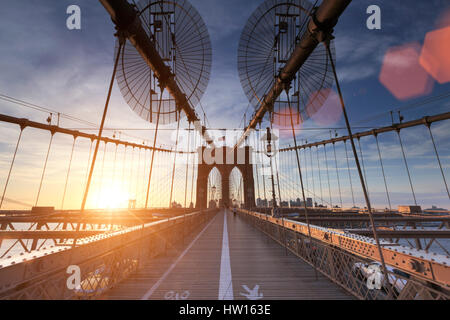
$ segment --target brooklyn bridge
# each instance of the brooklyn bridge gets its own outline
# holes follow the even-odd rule
[[[111,78],[104,80],[105,103],[100,123],[91,123],[89,112],[80,118],[5,94],[0,94],[0,102],[45,114],[46,122],[0,113],[0,126],[4,135],[0,143],[0,299],[13,300],[61,299],[136,300],[353,300],[447,300],[450,296],[450,212],[437,207],[427,209],[420,182],[428,177],[432,180],[426,190],[436,204],[450,204],[448,182],[449,153],[442,141],[448,140],[450,112],[446,109],[405,118],[405,111],[391,112],[385,125],[363,126],[355,122],[341,85],[336,42],[340,39],[334,32],[354,3],[350,0],[299,1],[265,0],[249,19],[241,35],[237,64],[242,87],[254,111],[249,118],[243,109],[228,129],[212,127],[206,115],[209,107],[201,102],[211,74],[212,48],[207,27],[197,10],[187,0],[157,1],[98,0],[102,9],[112,20],[110,31],[116,42]],[[131,109],[143,120],[139,126],[149,125],[150,138],[140,139],[135,131],[108,128],[107,123],[114,91],[118,89]],[[323,118],[338,117],[342,127],[327,123],[320,138],[304,137],[303,124],[324,110]],[[432,164],[425,176],[412,164],[418,147]],[[417,105],[436,101],[448,106],[448,93],[418,101]],[[88,126],[90,130],[65,126],[65,120]],[[39,143],[26,143],[33,136]],[[334,108],[326,109],[331,98]]]

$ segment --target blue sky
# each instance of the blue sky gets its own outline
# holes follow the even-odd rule
[[[112,70],[114,50],[113,24],[98,0],[74,0],[4,1],[0,15],[0,93],[73,115],[94,123],[99,123]],[[384,55],[389,48],[413,42],[423,43],[426,33],[436,28],[439,17],[450,5],[447,0],[404,0],[394,1],[354,0],[341,18],[335,31],[338,74],[342,83],[342,88],[352,123],[358,126],[380,126],[390,124],[389,112],[427,98],[423,96],[415,100],[399,101],[378,81]],[[212,127],[221,128],[236,128],[249,104],[241,88],[237,70],[237,50],[241,32],[249,16],[261,4],[262,0],[191,0],[204,19],[211,36],[213,51],[213,64],[210,84],[202,102]],[[433,204],[450,207],[450,203],[444,192],[430,144],[423,127],[402,132],[418,190],[426,206]],[[106,126],[117,128],[152,128],[135,114],[126,104],[116,85]],[[392,183],[403,182],[397,186],[399,202],[410,195],[398,154],[398,144],[394,135],[382,137],[384,151],[391,158],[388,162]],[[450,102],[448,98],[416,108],[403,111],[406,120],[450,111]],[[379,193],[377,203],[382,203],[383,186],[379,181],[374,141],[366,139],[363,151],[367,153],[367,169],[372,168],[374,195]],[[435,126],[436,137],[448,179],[450,159],[449,123],[443,123]],[[28,118],[43,122],[48,116],[0,101],[0,113]],[[66,7],[73,4],[79,5],[82,11],[82,31],[69,31],[66,27]],[[12,127],[5,127],[0,138],[1,162],[7,164],[16,133]],[[368,30],[366,26],[366,8],[373,4],[379,5],[382,11],[382,30]],[[318,140],[329,136],[328,130],[302,131],[300,139]],[[436,96],[450,91],[450,84],[440,85],[436,83],[430,96]],[[148,131],[126,132],[145,140],[151,140],[151,135]],[[46,143],[34,135],[27,138],[37,145]],[[317,125],[310,121],[304,127],[317,129]],[[64,122],[67,127],[80,127],[80,124]],[[342,121],[335,127],[343,127]],[[284,140],[285,145],[293,143]]]

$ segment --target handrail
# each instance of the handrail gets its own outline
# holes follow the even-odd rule
[[[381,241],[382,249],[387,265],[394,268],[415,276],[424,280],[448,287],[450,287],[450,257],[406,247],[386,241]],[[343,230],[333,229],[316,226],[311,226],[311,235],[313,239],[338,248],[358,256],[376,261],[380,260],[379,254],[376,245],[375,240],[371,238],[353,234]],[[287,219],[279,219],[266,215],[240,209],[240,212],[261,220],[265,221],[304,235],[308,235],[308,228],[307,224]]]

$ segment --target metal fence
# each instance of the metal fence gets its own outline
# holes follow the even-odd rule
[[[354,296],[362,300],[448,300],[450,296],[450,269],[448,265],[439,271],[442,277],[437,281],[433,274],[433,279],[429,281],[426,277],[430,267],[419,262],[417,266],[413,266],[414,260],[402,261],[412,268],[417,268],[418,272],[408,272],[392,267],[395,263],[389,265],[387,278],[380,270],[378,274],[372,273],[379,265],[376,260],[366,258],[375,252],[370,252],[370,242],[360,244],[361,248],[356,248],[356,244],[349,245],[352,250],[348,250],[348,244],[342,243],[342,246],[332,245],[332,229],[325,230],[319,227],[311,226],[313,234],[311,238],[305,230],[303,224],[289,220],[271,218],[240,209],[239,213],[241,217],[256,228],[263,232],[314,268],[322,274]],[[359,250],[364,254],[354,254]],[[323,236],[323,241],[319,240]],[[362,237],[357,237],[362,241]],[[418,276],[419,272],[423,276]]]
[[[0,299],[30,300],[95,299],[128,277],[146,262],[166,252],[167,248],[179,242],[184,241],[184,237],[204,225],[215,216],[217,210],[209,210],[134,227],[125,230],[78,240],[79,246],[73,249],[69,247],[60,248],[56,247],[46,248],[6,260],[7,265],[0,266]],[[79,268],[81,272],[81,283],[76,287],[72,289],[69,282],[71,267]]]

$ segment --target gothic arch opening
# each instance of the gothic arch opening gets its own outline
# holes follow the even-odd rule
[[[230,205],[234,207],[237,207],[242,208],[245,204],[244,181],[242,173],[236,166],[231,172],[230,175],[229,193],[230,197]]]
[[[220,172],[215,166],[210,172],[208,176],[207,193],[207,208],[218,208],[222,206],[223,199],[222,192],[222,177]]]

